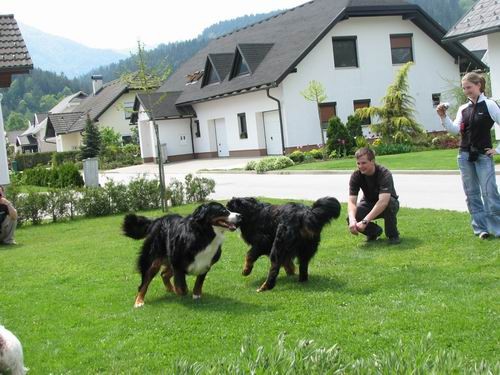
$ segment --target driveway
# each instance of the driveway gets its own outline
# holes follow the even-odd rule
[[[348,185],[350,172],[331,174],[291,174],[287,175],[239,173],[226,174],[203,172],[196,175],[214,179],[216,183],[216,192],[209,197],[213,199],[228,199],[234,196],[256,196],[276,198],[314,200],[327,195],[336,196],[341,202],[346,202],[348,197]],[[467,208],[459,174],[419,174],[399,172],[394,172],[394,178],[396,190],[400,197],[401,207],[445,209],[466,212]],[[250,159],[213,159],[209,160],[198,160],[168,164],[164,165],[167,182],[174,178],[181,181],[187,173],[194,173],[201,169],[227,169],[243,167]],[[157,178],[158,166],[154,164],[144,164],[100,173],[100,183],[104,183],[108,178],[118,182],[126,182],[141,175],[147,178]]]

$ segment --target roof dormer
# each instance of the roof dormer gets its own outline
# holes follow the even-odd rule
[[[253,74],[257,68],[264,59],[268,52],[272,48],[273,44],[250,44],[238,44],[235,51],[233,63],[229,80],[238,77]]]

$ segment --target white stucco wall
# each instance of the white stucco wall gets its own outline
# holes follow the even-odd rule
[[[161,120],[157,121],[159,129],[160,141],[162,144],[166,143],[168,156],[189,155],[193,154],[190,126],[190,119],[175,119],[171,120]],[[141,150],[141,157],[144,158],[156,157],[157,153],[156,144],[156,139],[153,124],[147,117],[141,105],[139,113],[138,122],[139,135]]]
[[[73,151],[78,150],[80,146],[82,141],[82,137],[80,133],[69,133],[71,134],[66,134],[57,136],[56,140],[57,144],[57,151],[60,152],[69,151]]]
[[[200,138],[194,137],[195,153],[213,152],[217,151],[215,140],[215,134],[213,120],[218,119],[225,119],[226,133],[229,151],[253,150],[266,148],[262,118],[262,112],[269,111],[277,109],[277,103],[267,97],[265,90],[259,91],[192,105],[197,115],[197,119],[200,123]],[[246,113],[246,118],[248,138],[244,139],[240,139],[238,119],[238,113]],[[281,97],[281,89],[271,89],[270,94],[275,97]]]
[[[496,33],[490,34],[488,36],[488,48],[491,84],[492,92],[492,97],[499,102],[500,98],[500,32]],[[500,125],[496,123],[495,127],[495,131],[496,139],[500,141]]]
[[[123,136],[127,135],[131,135],[130,119],[125,119],[125,115],[124,104],[128,102],[134,102],[136,93],[135,91],[133,92],[129,92],[124,94],[103,113],[98,119],[97,125],[101,128],[102,127],[108,127],[112,128]]]
[[[327,97],[326,102],[336,102],[337,115],[345,122],[348,116],[354,113],[353,100],[370,99],[372,106],[378,106],[388,87],[392,82],[401,65],[392,65],[390,43],[390,34],[413,34],[413,54],[415,63],[410,70],[409,76],[410,92],[415,99],[416,119],[426,130],[441,130],[440,125],[432,104],[432,93],[442,93],[442,101],[450,101],[444,94],[450,87],[449,81],[459,83],[459,67],[454,62],[454,58],[450,55],[410,21],[402,20],[401,16],[373,17],[351,18],[340,22],[328,33],[297,67],[297,72],[288,76],[283,83],[283,99],[284,111],[289,131],[290,145],[321,143],[316,105],[305,100],[300,94],[312,80],[320,81],[326,89]],[[357,36],[358,68],[334,68],[332,40],[333,36]]]

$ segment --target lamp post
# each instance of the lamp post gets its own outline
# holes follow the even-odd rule
[[[3,120],[3,116],[1,103],[3,96],[0,92],[0,185],[6,185],[10,183],[8,168],[7,153],[4,127]]]

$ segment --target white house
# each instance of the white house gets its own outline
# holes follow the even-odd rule
[[[444,42],[454,42],[474,38],[485,35],[487,39],[487,59],[490,69],[490,73],[492,96],[495,100],[500,100],[500,2],[497,0],[478,0],[472,7],[448,32],[443,39]],[[497,124],[495,127],[497,141],[500,140],[500,126]]]
[[[61,113],[70,112],[84,100],[88,97],[84,92],[80,91],[64,98],[46,113],[35,113],[27,129],[17,138],[16,145],[23,153],[28,152],[51,152],[57,150],[56,144],[57,140],[55,137],[51,138],[46,138],[46,131],[48,119],[48,115],[54,113]]]
[[[154,115],[160,130],[160,142],[165,145],[170,160],[189,158],[271,155],[289,152],[297,148],[311,149],[322,142],[316,104],[305,100],[300,93],[314,80],[321,82],[326,90],[327,100],[320,105],[321,122],[326,122],[333,114],[345,121],[358,107],[378,105],[401,66],[408,61],[415,62],[409,73],[410,92],[415,99],[416,119],[429,131],[441,129],[434,107],[442,98],[447,101],[446,92],[460,81],[459,73],[465,69],[484,68],[484,64],[460,43],[441,43],[445,31],[419,7],[400,0],[314,0],[218,38],[180,67],[157,91],[175,99],[175,107],[179,112],[187,108],[190,118],[164,118]],[[142,155],[146,161],[156,157],[152,133],[151,113],[138,98],[135,107],[140,110],[138,118]]]
[[[110,127],[120,134],[125,141],[131,137],[130,121],[131,111],[134,101],[137,89],[125,83],[118,79],[105,84],[102,81],[102,76],[97,75],[92,77],[93,85],[93,93],[79,101],[78,105],[68,107],[57,112],[52,110],[48,116],[45,134],[45,138],[51,138],[55,136],[57,152],[77,150],[80,146],[82,141],[82,134],[88,117],[100,127]]]

